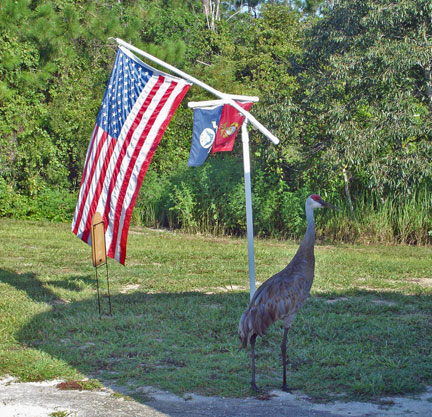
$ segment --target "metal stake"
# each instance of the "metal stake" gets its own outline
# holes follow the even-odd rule
[[[99,319],[102,316],[101,301],[98,270],[105,265],[105,271],[107,283],[107,288],[109,307],[109,315],[112,316],[112,307],[110,293],[109,282],[108,263],[106,253],[105,233],[104,222],[99,212],[97,212],[93,217],[91,226],[92,252],[92,257],[93,265],[95,269],[98,303]]]

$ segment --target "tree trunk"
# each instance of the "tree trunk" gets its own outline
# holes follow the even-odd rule
[[[205,16],[208,17],[210,16],[210,0],[202,0],[203,7],[203,11]]]
[[[207,23],[208,28],[214,31],[215,29],[216,21],[221,19],[220,18],[220,1],[222,0],[202,0],[203,7],[203,11],[206,17]]]

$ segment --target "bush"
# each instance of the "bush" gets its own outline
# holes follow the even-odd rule
[[[6,183],[4,179],[0,177],[0,217],[11,217],[24,219],[25,218],[35,220],[46,220],[58,222],[68,222],[72,221],[76,202],[76,195],[64,191],[45,189],[33,197],[20,194],[14,191],[12,186]]]
[[[182,163],[174,173],[163,177],[149,170],[136,204],[137,217],[144,226],[176,228],[194,232],[221,234],[244,235],[246,231],[246,215],[244,181],[242,160],[222,157],[209,159],[202,167],[190,168]],[[252,196],[255,234],[263,236],[282,237],[296,237],[305,229],[304,212],[304,203],[309,191],[289,192],[287,184],[281,181],[273,174],[258,169],[252,172]]]
[[[15,192],[12,186],[6,182],[4,178],[0,177],[0,217],[11,217],[22,218],[27,215],[27,199],[23,196]]]

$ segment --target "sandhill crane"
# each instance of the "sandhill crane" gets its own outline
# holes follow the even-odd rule
[[[241,317],[239,325],[239,336],[244,348],[250,343],[251,347],[251,385],[253,390],[258,390],[255,381],[255,342],[257,336],[264,336],[268,327],[277,320],[282,320],[284,327],[283,339],[281,346],[283,369],[283,381],[282,390],[288,391],[286,380],[286,350],[287,334],[297,311],[304,303],[309,294],[314,278],[314,268],[315,260],[314,256],[315,228],[313,212],[315,208],[327,207],[335,209],[332,205],[326,202],[316,193],[308,197],[305,204],[307,223],[307,229],[304,237],[295,255],[287,267],[264,282],[255,293],[248,307]]]

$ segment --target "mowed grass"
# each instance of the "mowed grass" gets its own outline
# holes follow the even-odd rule
[[[0,224],[1,246],[0,259],[0,375],[12,375],[26,381],[60,378],[68,380],[96,379],[102,383],[128,386],[131,390],[150,385],[181,395],[192,392],[208,395],[239,397],[250,395],[250,349],[240,351],[237,333],[238,320],[249,302],[248,281],[247,244],[244,239],[199,236],[137,228],[130,229],[126,267],[109,260],[109,271],[113,317],[98,315],[95,274],[90,259],[90,248],[73,235],[68,224],[37,223],[1,219]],[[307,394],[317,400],[342,399],[377,399],[382,396],[421,392],[432,380],[432,248],[401,246],[316,246],[316,275],[311,298],[297,315],[289,334],[288,357],[288,383],[291,388]],[[271,327],[267,336],[257,341],[257,383],[265,392],[281,387],[280,345],[283,328],[277,323]],[[294,254],[299,243],[270,240],[255,240],[257,281],[263,281],[283,268]],[[103,268],[100,274],[101,292],[107,293]],[[107,299],[103,298],[102,311],[107,312]]]

